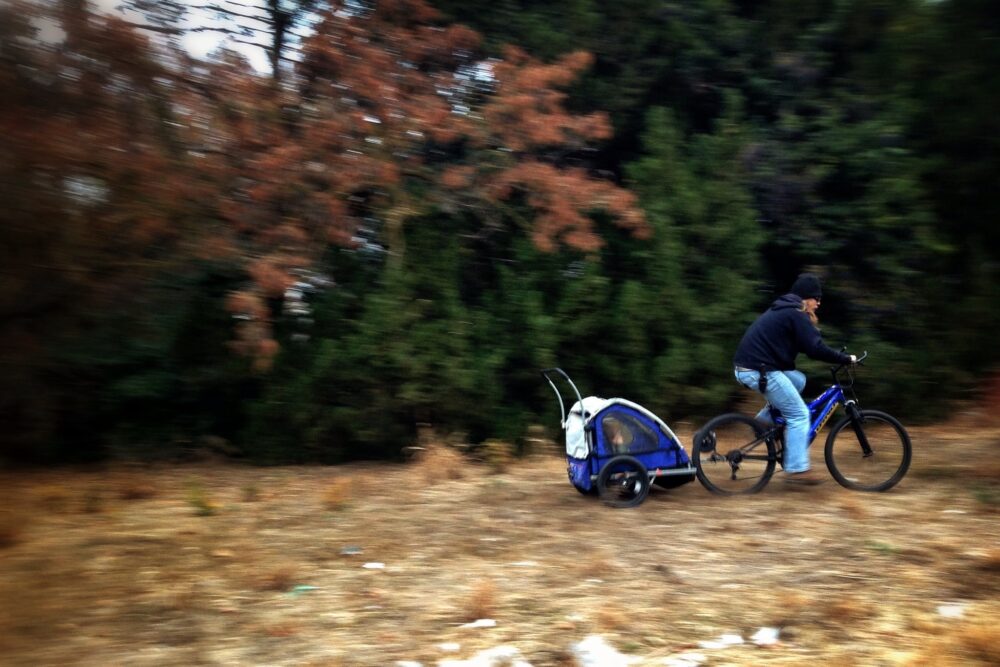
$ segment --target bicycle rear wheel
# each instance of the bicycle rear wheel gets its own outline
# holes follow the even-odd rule
[[[745,415],[733,413],[716,416],[701,428],[696,435],[693,450],[693,460],[699,481],[711,492],[722,495],[748,494],[760,491],[768,482],[774,471],[776,460],[773,440],[764,437],[767,431],[765,426]]]
[[[850,489],[875,492],[888,490],[897,484],[907,472],[911,461],[912,453],[911,441],[904,427],[892,416],[876,410],[859,410],[856,423],[850,415],[842,419],[833,427],[827,439],[824,452],[826,464],[834,479],[843,486]]]

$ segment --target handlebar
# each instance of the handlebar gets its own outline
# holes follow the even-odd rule
[[[837,374],[846,368],[850,375],[850,369],[855,366],[862,364],[869,355],[869,353],[866,349],[861,355],[857,357],[853,363],[842,363],[836,366],[832,366],[830,369],[835,383],[837,382]],[[846,347],[840,351],[846,352]],[[853,376],[851,376],[852,383],[853,385]]]

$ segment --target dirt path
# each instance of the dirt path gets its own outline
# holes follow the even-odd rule
[[[578,494],[567,484],[558,446],[497,474],[443,451],[412,465],[264,468],[219,465],[0,474],[0,654],[5,665],[390,665],[409,660],[429,666],[501,645],[514,646],[532,666],[574,665],[570,645],[594,633],[646,666],[697,651],[708,665],[936,665],[1000,664],[1000,462],[1000,429],[954,425],[947,428],[912,429],[916,455],[911,473],[894,492],[873,495],[850,492],[831,482],[814,489],[792,491],[775,482],[756,497],[730,499],[711,496],[696,482],[671,491],[655,491],[641,507],[614,511]],[[698,644],[732,632],[748,638],[761,627],[778,627],[780,643],[765,649],[750,643],[724,648],[700,648]],[[495,620],[494,628],[461,627],[480,618]]]

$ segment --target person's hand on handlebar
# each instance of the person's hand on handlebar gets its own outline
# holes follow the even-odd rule
[[[852,355],[848,355],[850,358],[849,364],[854,365],[860,364],[868,357],[868,351],[864,351],[860,356]]]

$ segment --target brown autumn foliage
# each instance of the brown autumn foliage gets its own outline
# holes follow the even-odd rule
[[[226,302],[234,318],[234,349],[265,370],[278,349],[272,330],[273,309],[289,286],[310,272],[324,247],[351,244],[359,223],[374,220],[393,259],[403,255],[403,226],[436,211],[472,213],[489,229],[511,212],[542,249],[570,246],[587,252],[601,246],[589,214],[602,210],[639,235],[646,231],[644,220],[630,193],[579,168],[569,168],[557,157],[609,137],[611,127],[605,114],[575,115],[565,110],[563,90],[592,60],[581,52],[544,65],[511,48],[501,60],[483,60],[474,30],[442,24],[438,13],[423,0],[380,2],[368,13],[334,2],[303,49],[298,73],[281,82],[257,74],[241,56],[224,52],[211,62],[197,61],[85,2],[43,4],[16,0],[0,7],[3,57],[0,61],[0,172],[5,198],[1,259],[6,269],[0,296],[0,345],[6,370],[3,412],[10,416],[9,432],[35,442],[46,425],[47,393],[59,390],[41,383],[39,369],[54,365],[43,331],[71,336],[91,328],[96,317],[120,310],[140,311],[151,276],[169,274],[199,259],[225,263],[246,275],[245,288]],[[52,21],[64,35],[49,43],[39,38],[39,19]]]
[[[393,261],[404,254],[404,226],[438,212],[462,212],[491,230],[511,218],[544,250],[565,246],[591,252],[601,245],[589,214],[600,210],[639,235],[646,227],[631,193],[578,167],[568,168],[559,158],[610,136],[610,125],[605,114],[575,115],[565,111],[563,90],[592,60],[581,52],[544,65],[511,48],[501,60],[483,60],[477,33],[465,27],[441,25],[437,12],[422,0],[383,2],[364,14],[335,2],[303,49],[299,71],[282,82],[255,73],[245,60],[230,52],[204,63],[163,45],[120,19],[99,13],[87,2],[41,3],[17,1],[0,5],[0,157],[0,174],[5,200],[0,258],[5,268],[0,294],[0,360],[5,367],[0,403],[14,451],[48,439],[59,410],[96,387],[51,381],[63,371],[58,352],[119,316],[137,330],[155,330],[150,284],[156,277],[182,275],[193,263],[207,259],[245,277],[244,286],[224,302],[233,322],[232,349],[265,371],[280,350],[271,326],[286,289],[316,269],[317,260],[329,245],[350,245],[361,222],[377,227]],[[39,27],[47,20],[63,34],[51,42],[39,39]]]
[[[175,87],[163,61],[155,56],[148,42],[116,18],[90,13],[85,3],[62,3],[53,17],[64,35],[62,41],[48,42],[39,39],[37,19],[45,18],[40,3],[14,2],[0,5],[0,177],[4,201],[0,263],[5,267],[0,294],[0,361],[5,369],[0,390],[0,410],[6,417],[6,439],[37,440],[54,420],[48,418],[49,396],[61,389],[44,379],[58,364],[49,354],[54,341],[88,331],[97,315],[133,302],[151,274],[169,269],[185,254],[185,244],[196,244],[193,234],[208,213],[213,190],[200,179],[192,157],[182,148],[183,136],[170,102]]]
[[[227,222],[216,230],[226,239],[213,242],[216,247],[238,246],[246,254],[249,278],[244,298],[279,297],[328,243],[348,244],[361,220],[372,216],[383,224],[383,241],[396,258],[404,252],[402,229],[409,219],[441,209],[471,209],[488,225],[498,206],[516,196],[536,211],[531,234],[540,248],[555,249],[559,243],[587,251],[601,246],[587,214],[601,209],[638,234],[645,231],[643,218],[629,193],[580,169],[566,169],[546,160],[546,150],[576,148],[610,136],[610,125],[603,113],[577,117],[564,110],[564,88],[592,61],[587,54],[576,53],[545,66],[512,49],[503,62],[484,63],[477,52],[480,37],[467,27],[436,25],[437,12],[421,0],[379,3],[370,13],[352,12],[337,4],[328,11],[305,44],[296,82],[280,88],[226,62],[207,68],[188,91],[207,140],[219,141],[226,161],[219,184],[218,217]],[[248,352],[263,350],[271,334],[266,316],[244,328],[240,348]]]

